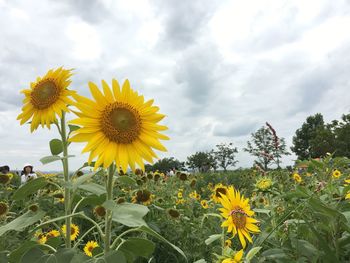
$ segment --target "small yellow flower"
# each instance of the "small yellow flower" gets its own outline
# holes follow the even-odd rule
[[[92,257],[92,252],[94,248],[99,247],[98,243],[95,241],[91,241],[87,242],[87,243],[84,248],[84,251],[87,256]]]
[[[295,182],[300,183],[302,182],[302,178],[301,177],[298,173],[294,173],[293,176],[293,180],[294,178]]]
[[[345,197],[345,199],[350,199],[350,191],[348,191]]]
[[[206,200],[202,200],[201,202],[201,206],[205,209],[208,209],[209,207],[209,206]]]
[[[335,178],[339,178],[341,176],[341,172],[339,170],[335,169],[332,174],[332,177]]]
[[[178,192],[177,196],[180,200],[181,199],[183,198],[183,193],[182,192]]]
[[[73,224],[71,224],[71,233],[70,238],[72,241],[76,239],[78,237],[79,233],[79,227],[77,225]],[[63,225],[62,227],[62,231],[64,234],[65,236],[66,232],[66,225]]]
[[[258,180],[256,184],[256,187],[261,190],[265,190],[271,187],[272,185],[272,180],[268,178],[263,178],[259,180]]]
[[[51,238],[60,236],[60,232],[56,230],[53,230],[49,231],[46,235],[47,238]]]
[[[216,203],[220,203],[221,194],[226,195],[227,193],[227,187],[220,183],[216,185],[215,186],[215,187],[213,191],[212,190],[213,194],[211,196],[212,200]]]
[[[233,242],[229,239],[228,239],[226,240],[225,241],[225,247],[231,247],[232,243]]]
[[[243,249],[241,249],[241,250],[234,254],[233,257],[227,258],[226,258],[220,263],[238,263],[242,262],[243,253]]]
[[[37,239],[37,242],[40,244],[45,244],[47,240],[47,238],[45,234],[45,233],[40,232],[36,232],[35,235]]]

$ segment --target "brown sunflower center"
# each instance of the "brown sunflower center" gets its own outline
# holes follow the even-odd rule
[[[71,232],[70,230],[72,236],[73,235],[77,232],[76,231],[75,228],[72,226],[71,227]]]
[[[131,143],[138,138],[141,130],[141,118],[137,110],[128,104],[119,102],[114,102],[116,103],[109,104],[104,110],[102,114],[101,123],[103,133],[112,141],[118,143],[127,144]]]
[[[242,209],[238,207],[230,212],[230,214],[232,218],[233,223],[235,224],[238,229],[243,229],[246,225],[246,220],[247,216],[243,209]]]
[[[45,109],[49,107],[54,103],[56,102],[59,97],[60,93],[60,90],[52,79],[45,79],[37,84],[31,94],[31,102],[34,108],[41,110]]]
[[[136,194],[136,198],[138,202],[145,202],[149,201],[151,193],[150,192],[146,190],[141,190],[143,191],[138,191]]]
[[[92,252],[92,251],[94,248],[95,247],[91,245],[88,247],[88,251],[91,252]]]
[[[0,202],[0,216],[2,216],[6,214],[8,210],[8,207],[6,203]]]
[[[223,188],[220,187],[216,189],[216,197],[221,197],[221,194],[226,195],[226,190],[227,189]]]

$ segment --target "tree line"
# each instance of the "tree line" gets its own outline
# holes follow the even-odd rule
[[[298,160],[306,160],[312,158],[319,158],[325,156],[328,152],[338,156],[350,158],[350,114],[342,115],[341,120],[334,120],[329,123],[325,123],[322,114],[318,113],[305,118],[307,119],[296,131],[292,141],[293,145],[290,149],[297,156]],[[186,167],[203,172],[221,169],[225,171],[230,167],[234,167],[238,162],[235,158],[238,150],[232,142],[217,144],[211,151],[199,151],[187,157],[186,162],[181,162],[173,157],[160,159],[154,165],[146,165],[146,170],[151,171],[158,170],[162,172],[166,172],[174,168],[178,170],[182,170]],[[267,170],[273,167],[281,168],[282,157],[291,154],[287,149],[286,143],[284,138],[278,136],[276,130],[267,122],[255,132],[251,134],[251,138],[243,150],[255,157],[254,165],[263,170]]]

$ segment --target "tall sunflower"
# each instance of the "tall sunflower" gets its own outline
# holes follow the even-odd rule
[[[242,195],[231,186],[227,190],[227,194],[221,194],[220,202],[223,208],[219,208],[220,211],[225,220],[221,226],[223,227],[227,227],[229,234],[231,231],[234,237],[238,232],[238,236],[243,248],[247,247],[245,239],[252,243],[252,239],[249,233],[256,233],[260,232],[259,228],[255,225],[258,221],[250,216],[254,216],[254,211],[250,210],[249,200]]]
[[[31,132],[37,129],[40,124],[43,128],[45,125],[49,128],[52,123],[56,121],[56,115],[62,118],[62,112],[68,112],[69,110],[67,106],[69,104],[73,104],[73,102],[69,97],[75,93],[75,91],[68,90],[67,88],[71,82],[69,79],[72,74],[72,70],[66,70],[61,67],[56,70],[52,69],[47,72],[45,76],[41,77],[38,77],[36,81],[31,83],[29,89],[25,89],[21,91],[25,96],[23,103],[22,112],[18,115],[17,120],[20,120],[20,124],[22,125],[31,119]]]
[[[81,128],[75,131],[69,141],[76,142],[88,142],[82,152],[90,152],[89,163],[96,157],[95,169],[101,165],[105,168],[109,167],[113,161],[125,172],[129,166],[134,170],[137,163],[144,171],[144,166],[143,159],[153,164],[153,158],[158,158],[152,148],[162,151],[166,151],[165,147],[161,144],[159,140],[168,140],[169,138],[159,132],[167,129],[167,127],[157,123],[166,116],[157,112],[160,109],[156,106],[152,106],[153,100],[145,102],[143,96],[139,94],[131,88],[128,79],[124,82],[121,89],[116,80],[112,80],[112,90],[105,81],[102,80],[103,94],[94,83],[90,82],[89,87],[94,100],[89,99],[78,95],[74,96],[77,102],[75,105],[80,112],[76,112],[78,118],[69,122],[81,126]]]

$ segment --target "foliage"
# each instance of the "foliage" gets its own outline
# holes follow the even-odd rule
[[[254,133],[251,134],[252,140],[247,142],[247,147],[243,149],[245,151],[256,157],[255,163],[266,171],[271,164],[276,164],[278,168],[280,167],[281,157],[289,154],[286,148],[286,144],[284,138],[277,137],[276,133],[270,124],[266,123],[267,128],[263,126]]]
[[[185,165],[184,162],[181,162],[173,157],[169,157],[171,158],[164,158],[160,159],[152,165],[149,164],[145,165],[146,172],[153,171],[157,171],[165,173],[175,168],[177,170],[181,170],[183,169]]]
[[[211,168],[216,169],[217,165],[216,159],[215,158],[212,152],[196,152],[196,153],[188,157],[187,156],[187,160],[186,164],[192,169],[198,169],[198,171],[205,172],[209,171]]]
[[[219,167],[221,167],[226,171],[228,166],[235,166],[235,165],[238,161],[235,160],[235,153],[237,153],[238,152],[236,147],[233,147],[233,143],[227,143],[229,144],[222,143],[217,145],[216,144],[216,148],[213,152],[216,160]]]

